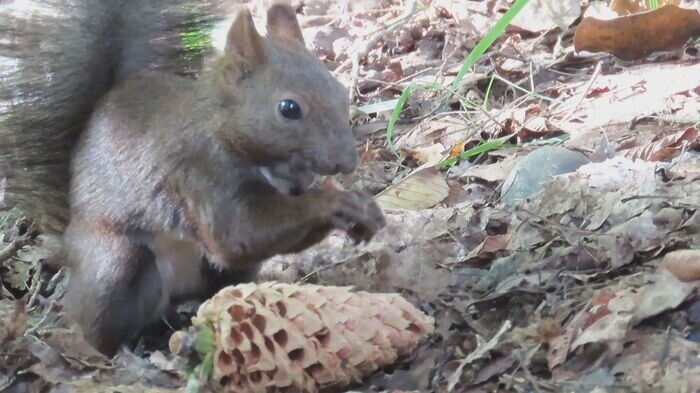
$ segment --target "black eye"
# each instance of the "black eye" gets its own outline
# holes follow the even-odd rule
[[[282,115],[283,116],[288,119],[295,120],[300,119],[302,116],[301,109],[299,105],[296,101],[289,99],[285,99],[280,101],[278,105],[279,110]]]

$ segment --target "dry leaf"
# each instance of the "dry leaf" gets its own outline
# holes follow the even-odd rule
[[[591,17],[585,17],[578,26],[574,39],[575,51],[605,52],[613,54],[622,60],[632,60],[642,58],[655,51],[676,49],[685,43],[690,38],[700,34],[700,13],[695,10],[683,9],[672,5],[668,5],[653,11],[621,17],[609,20],[602,20]]]
[[[668,310],[676,308],[688,298],[698,286],[697,283],[688,283],[680,281],[672,272],[662,269],[655,275],[656,281],[651,284],[644,286],[638,306],[634,313],[634,322],[637,323]]]
[[[460,140],[451,147],[448,154],[449,157],[455,157],[459,156],[463,151],[464,153],[464,148],[467,141],[468,140]]]
[[[449,187],[443,175],[434,168],[427,168],[418,171],[408,176],[398,183],[389,187],[375,197],[376,202],[381,208],[388,209],[421,210],[432,207],[443,201],[449,194]]]
[[[521,10],[511,23],[513,25],[527,31],[534,32],[540,32],[549,30],[558,27],[564,29],[576,20],[581,15],[581,5],[579,0],[530,0],[526,6]]]
[[[420,147],[412,151],[413,158],[417,161],[419,165],[424,166],[434,166],[443,159],[444,155],[443,153],[445,149],[443,145],[439,143],[433,145],[424,147]]]
[[[519,158],[517,154],[514,154],[496,163],[485,165],[476,165],[467,169],[465,172],[460,175],[460,178],[474,178],[481,179],[487,182],[501,182],[505,180],[518,162],[517,158]]]
[[[635,289],[626,288],[616,292],[613,297],[610,297],[607,304],[595,306],[586,311],[587,316],[586,320],[593,317],[594,321],[588,326],[586,326],[571,345],[571,351],[585,344],[592,343],[605,343],[612,344],[619,343],[625,336],[631,324],[634,309],[638,302],[639,296]],[[603,316],[598,315],[595,311],[599,307],[608,307]]]
[[[643,146],[639,146],[629,149],[620,151],[619,154],[630,159],[639,159],[647,161],[661,161],[666,160],[674,156],[684,148],[693,148],[698,142],[698,130],[694,127],[690,127],[684,130],[665,137],[658,141],[653,142]]]
[[[460,361],[458,366],[454,373],[448,378],[447,392],[452,392],[462,375],[464,367],[474,361],[485,357],[489,355],[490,351],[494,350],[501,341],[506,332],[511,329],[512,323],[510,320],[506,320],[501,327],[489,341],[484,341],[484,339],[477,335],[477,348]]]
[[[685,282],[700,280],[700,250],[678,250],[666,254],[662,262],[657,269],[662,270],[667,270],[673,274],[678,280]]]
[[[625,15],[638,13],[650,10],[649,3],[651,3],[647,0],[611,0],[609,8],[619,15]],[[658,0],[658,6],[660,7],[671,4],[676,6],[680,4],[680,0]]]

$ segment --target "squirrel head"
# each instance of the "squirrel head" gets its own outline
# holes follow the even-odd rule
[[[261,36],[256,29],[250,14],[247,10],[240,11],[229,30],[224,51],[216,70],[215,88],[224,113],[230,114],[221,132],[224,144],[249,158],[255,165],[259,166],[267,179],[279,189],[281,184],[291,183],[291,187],[309,188],[314,176],[353,172],[358,162],[356,147],[349,122],[349,103],[347,91],[331,74],[323,63],[307,49],[294,11],[289,5],[277,4],[270,7],[267,13],[267,36]]]

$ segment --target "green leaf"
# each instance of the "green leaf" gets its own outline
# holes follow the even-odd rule
[[[213,369],[213,353],[208,353],[205,357],[201,363],[199,372],[201,380],[205,380],[209,378],[209,377],[212,373]]]
[[[476,46],[465,59],[458,73],[449,90],[453,94],[466,73],[474,66],[479,59],[505,29],[513,19],[527,3],[530,0],[516,0],[510,8],[496,23],[479,42]],[[409,97],[416,89],[413,85],[409,85],[402,93],[396,103],[388,123],[386,134],[387,143],[392,151],[395,151],[393,144],[393,134],[396,123],[405,104]],[[423,88],[445,88],[435,84],[427,84]]]
[[[206,326],[201,326],[195,337],[195,350],[199,353],[203,355],[207,355],[213,352],[214,346],[214,341],[215,337],[213,328]]]
[[[400,114],[403,107],[408,99],[415,89],[411,84],[404,90],[399,98],[397,103],[392,113],[387,126],[386,135],[387,142],[391,150],[395,151],[393,144],[393,133],[395,126]]]

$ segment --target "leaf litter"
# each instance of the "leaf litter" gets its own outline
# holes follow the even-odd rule
[[[334,233],[318,245],[299,254],[278,256],[267,261],[259,280],[346,285],[377,292],[399,292],[436,320],[436,334],[412,355],[371,377],[354,391],[485,392],[691,392],[700,389],[700,266],[700,156],[697,150],[700,119],[700,65],[697,58],[697,1],[659,1],[656,11],[642,1],[584,2],[532,0],[461,81],[456,78],[466,56],[513,2],[449,0],[422,1],[366,0],[357,2],[297,1],[307,44],[352,92],[354,125],[362,164],[355,174],[337,178],[345,188],[371,191],[385,210],[388,226],[371,242],[357,246],[340,233]],[[104,358],[83,342],[79,330],[60,319],[63,276],[49,258],[52,240],[37,236],[21,213],[3,212],[0,280],[0,390],[11,392],[167,392],[186,391],[187,372],[175,362],[160,338],[145,333],[139,342],[113,359]],[[504,145],[461,159],[463,153],[496,139]],[[396,119],[391,118],[400,94],[409,87],[415,88]],[[558,159],[547,144],[576,153]],[[528,190],[508,202],[507,192],[513,187]],[[252,3],[258,21],[266,3]],[[437,168],[445,159],[453,159],[447,168]],[[183,306],[185,322],[193,311]],[[386,127],[395,124],[389,141]]]

